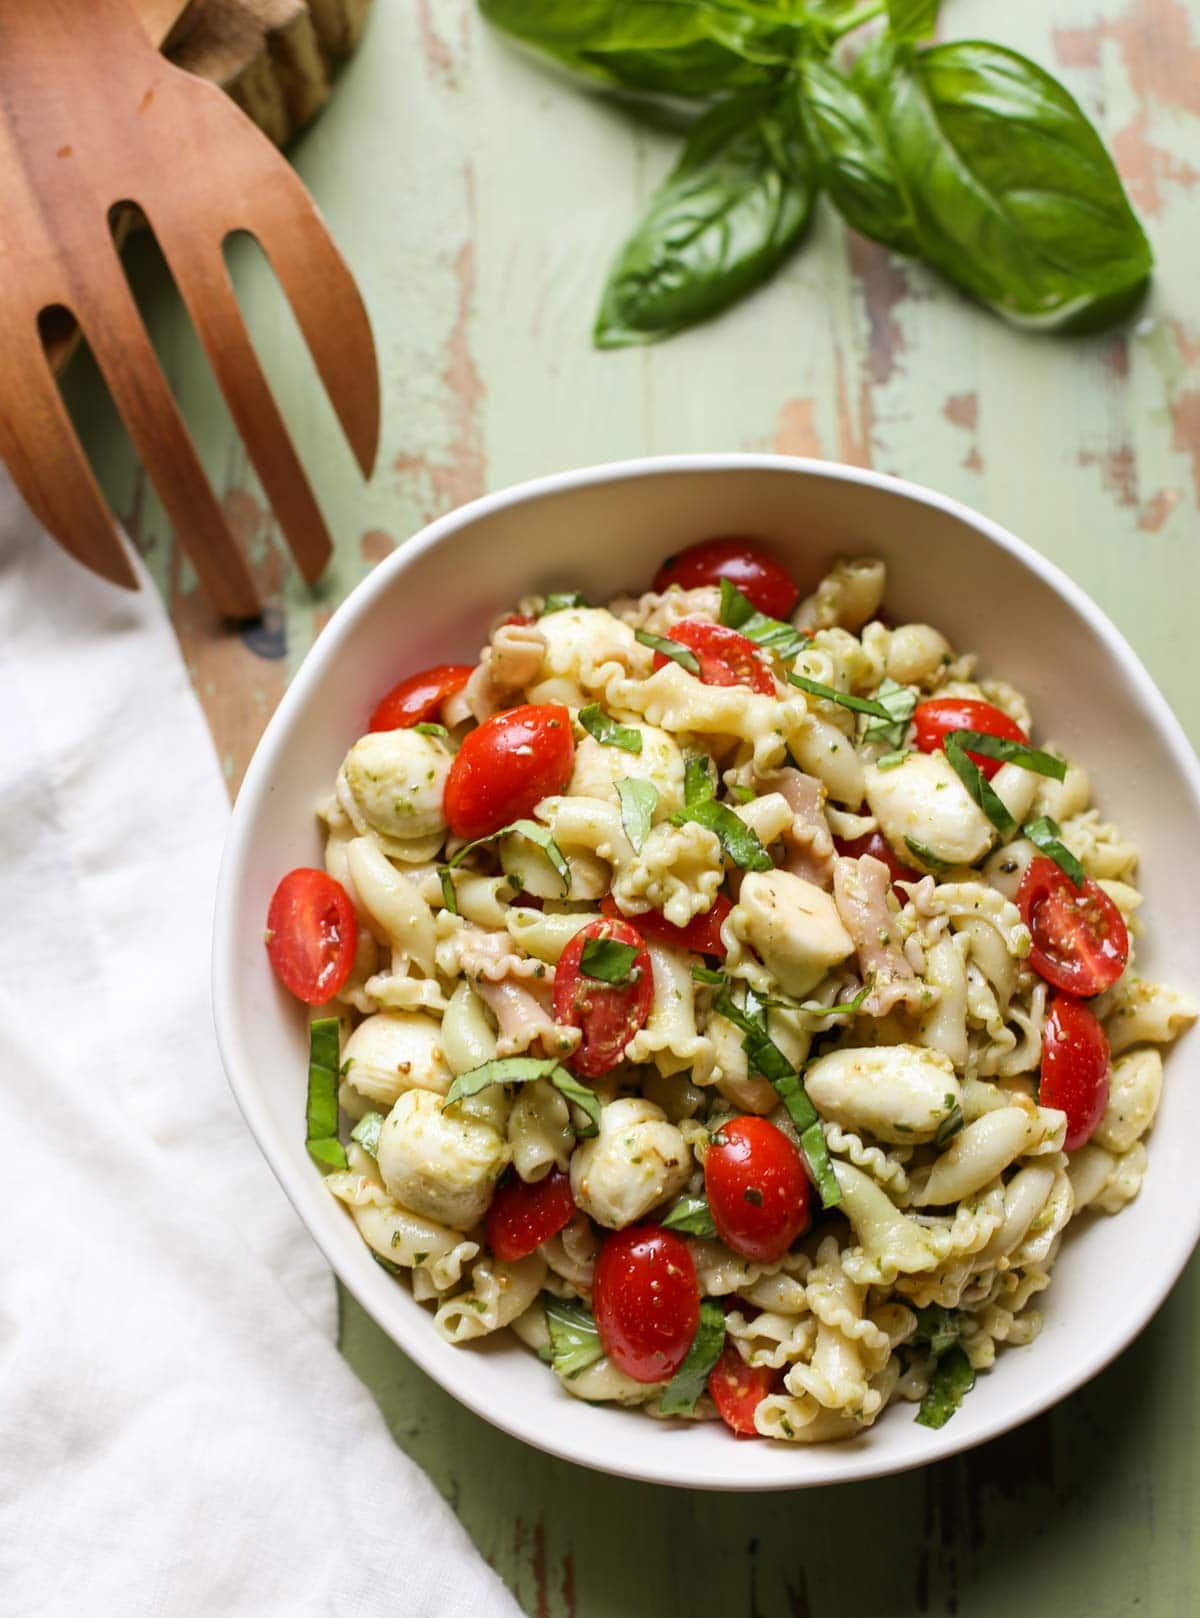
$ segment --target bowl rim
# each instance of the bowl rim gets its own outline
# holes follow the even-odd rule
[[[1159,1277],[1138,1311],[1082,1356],[967,1435],[959,1437],[951,1425],[930,1433],[927,1453],[900,1460],[843,1444],[820,1446],[821,1453],[834,1452],[834,1467],[813,1468],[814,1448],[788,1445],[798,1464],[766,1478],[697,1470],[681,1478],[668,1445],[652,1459],[625,1460],[626,1447],[614,1442],[605,1455],[575,1451],[555,1430],[535,1431],[511,1402],[464,1397],[444,1356],[436,1355],[423,1340],[401,1341],[341,1262],[338,1245],[313,1232],[300,1208],[298,1166],[268,1150],[265,1103],[260,1099],[234,1008],[237,897],[251,833],[269,789],[277,754],[328,663],[372,603],[415,561],[457,531],[506,508],[590,486],[677,474],[759,472],[814,476],[874,488],[944,513],[970,527],[1033,573],[1098,634],[1146,706],[1190,789],[1193,809],[1200,821],[1200,762],[1175,714],[1124,635],[1098,605],[1061,568],[999,524],[960,500],[898,476],[839,462],[761,452],[707,452],[621,459],[531,478],[481,496],[438,517],[404,541],[349,592],[309,650],[264,729],[235,800],[221,860],[214,909],[211,989],[217,1044],[228,1081],[243,1117],[280,1185],[337,1278],[394,1344],[455,1399],[500,1430],[552,1456],[630,1480],[694,1489],[767,1492],[897,1475],[972,1449],[1037,1417],[1095,1377],[1130,1345],[1160,1309],[1200,1239],[1200,1198],[1189,1221],[1179,1220],[1172,1240],[1158,1245]]]

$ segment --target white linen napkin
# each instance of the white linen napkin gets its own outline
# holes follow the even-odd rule
[[[134,596],[115,590],[74,564],[30,520],[6,482],[0,485],[0,856],[5,910],[0,935],[0,1120],[5,1186],[0,1268],[0,1611],[43,1618],[295,1618],[308,1614],[515,1618],[518,1608],[424,1475],[393,1445],[376,1407],[335,1349],[333,1278],[260,1157],[228,1091],[216,1051],[208,996],[211,905],[228,807],[213,748],[153,583]]]

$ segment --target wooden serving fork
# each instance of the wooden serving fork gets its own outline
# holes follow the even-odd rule
[[[73,556],[114,582],[136,589],[136,575],[60,398],[38,324],[48,310],[65,310],[79,323],[129,434],[211,601],[227,617],[254,617],[261,606],[249,566],[222,513],[157,360],[126,280],[110,230],[109,212],[119,203],[135,203],[153,229],[285,536],[306,580],[314,582],[332,551],[329,533],[254,352],[235,299],[221,248],[230,232],[245,231],[257,238],[285,292],[363,475],[373,466],[379,431],[379,380],[373,339],[361,296],[314,203],[288,163],[221,91],[164,61],[128,0],[0,0],[0,238],[5,282],[0,294],[0,453],[32,511]]]

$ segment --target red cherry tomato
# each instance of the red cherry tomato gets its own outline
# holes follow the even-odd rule
[[[751,1367],[732,1344],[727,1344],[709,1376],[708,1389],[723,1420],[738,1436],[758,1436],[753,1415],[761,1401],[773,1391],[779,1379],[778,1374],[769,1367]]]
[[[608,1234],[594,1266],[593,1309],[600,1339],[608,1358],[621,1371],[640,1383],[667,1381],[684,1362],[699,1325],[699,1288],[690,1251],[678,1235],[652,1225],[640,1225]]]
[[[852,839],[834,837],[835,846],[839,854],[852,858],[869,855],[883,862],[889,870],[893,884],[897,881],[919,881],[921,874],[905,865],[899,860],[882,834],[877,831]]]
[[[565,707],[552,704],[524,705],[493,715],[466,736],[449,770],[443,804],[450,827],[456,836],[471,839],[488,836],[517,819],[528,815],[543,797],[564,790],[573,770],[574,754],[570,714]]]
[[[731,899],[719,893],[709,911],[696,916],[684,927],[675,926],[656,911],[639,914],[633,921],[642,938],[704,955],[725,959],[726,949],[720,935],[721,926],[733,907]],[[600,908],[606,916],[621,920],[621,912],[610,894],[601,900]]]
[[[773,1262],[781,1257],[809,1221],[810,1182],[798,1152],[781,1130],[761,1116],[743,1116],[721,1125],[706,1155],[704,1166],[705,1188],[716,1232],[733,1251],[759,1262]]]
[[[784,569],[768,555],[738,537],[704,540],[666,559],[654,577],[654,589],[661,592],[674,584],[686,590],[716,583],[724,576],[743,593],[760,612],[779,619],[786,619],[795,607],[800,592]]]
[[[1071,1151],[1084,1144],[1094,1132],[1104,1113],[1108,1100],[1111,1066],[1110,1048],[1102,1026],[1090,1008],[1067,995],[1052,995],[1044,1024],[1039,1098],[1043,1106],[1060,1109],[1067,1114],[1066,1151]]]
[[[946,732],[960,729],[971,730],[1014,741],[1028,742],[1029,738],[1009,716],[987,702],[968,698],[947,697],[933,699],[918,704],[913,714],[916,746],[927,754],[943,748]],[[1001,761],[976,753],[967,753],[989,780],[1001,766]]]
[[[640,934],[627,921],[607,918],[588,923],[570,939],[555,969],[553,1010],[557,1022],[581,1029],[582,1041],[568,1062],[575,1073],[592,1079],[611,1071],[648,1017],[655,992],[650,958]],[[584,975],[581,963],[585,943],[590,939],[615,941],[637,949],[626,981],[612,985]]]
[[[576,1213],[568,1173],[553,1170],[538,1182],[526,1183],[514,1172],[508,1173],[498,1186],[486,1216],[485,1227],[488,1246],[497,1258],[505,1262],[515,1262],[529,1255],[563,1228]]]
[[[705,620],[685,619],[671,628],[666,637],[686,647],[696,655],[700,669],[699,677],[702,683],[717,686],[748,685],[759,694],[772,695],[776,690],[773,676],[752,642],[734,630]],[[669,660],[663,653],[655,652],[653,664],[655,670],[664,667]]]
[[[1069,877],[1050,857],[1040,856],[1032,860],[1024,873],[1017,897],[1018,909],[1033,938],[1029,962],[1045,980],[1070,994],[1086,998],[1100,993],[1116,982],[1124,970],[1129,954],[1129,940],[1125,921],[1112,899],[1088,877],[1080,891]]]
[[[322,1005],[344,985],[355,959],[358,931],[355,913],[350,899],[343,887],[324,871],[300,867],[287,874],[278,885],[270,902],[267,918],[267,952],[275,973],[290,991],[307,1004]]]
[[[474,669],[470,665],[440,665],[406,678],[393,687],[374,709],[367,729],[372,732],[411,727],[418,723],[434,719],[443,701],[463,688]]]

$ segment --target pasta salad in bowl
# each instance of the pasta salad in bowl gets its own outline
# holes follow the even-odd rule
[[[1071,1221],[1119,1213],[1139,1192],[1163,1080],[1163,1050],[1196,1016],[1190,996],[1135,974],[1137,848],[1094,807],[1086,762],[1043,740],[1021,689],[929,624],[890,618],[885,563],[872,556],[837,559],[806,597],[768,548],[750,539],[697,542],[664,561],[647,589],[594,605],[577,590],[524,595],[496,620],[475,662],[410,671],[378,701],[320,804],[324,865],[285,874],[269,903],[266,950],[280,981],[312,1006],[308,1149],[375,1258],[429,1306],[440,1337],[463,1347],[509,1326],[569,1396],[674,1419],[720,1419],[737,1435],[802,1444],[852,1440],[906,1401],[923,1427],[941,1428],[1000,1350],[1032,1342]]]

